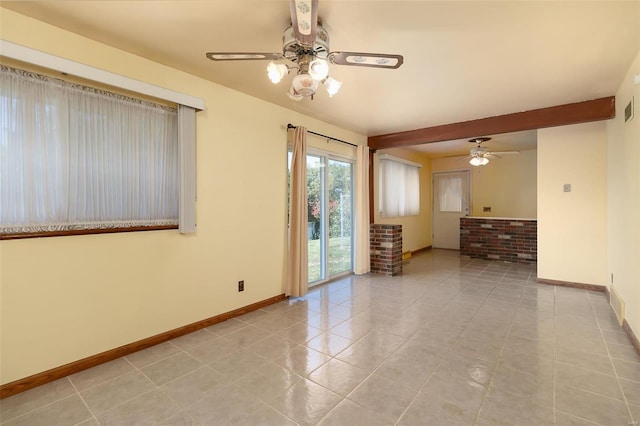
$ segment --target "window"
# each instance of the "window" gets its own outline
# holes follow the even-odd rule
[[[176,109],[0,65],[0,232],[1,236],[42,233],[148,227],[178,227],[180,198],[179,177],[180,173],[178,131],[178,115]]]
[[[415,163],[383,154],[379,156],[379,195],[380,215],[386,217],[410,216],[419,214],[420,200],[420,189],[419,168],[422,167],[419,163]]]

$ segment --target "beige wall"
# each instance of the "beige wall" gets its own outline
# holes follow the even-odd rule
[[[430,160],[423,155],[404,149],[386,149],[378,153],[384,153],[419,163],[424,164],[420,171],[420,211],[418,215],[393,218],[380,217],[379,212],[378,160],[376,154],[374,162],[374,223],[383,224],[399,224],[403,226],[403,252],[416,250],[431,246],[432,242],[431,235],[431,169]]]
[[[536,183],[537,163],[536,150],[523,151],[518,155],[506,155],[499,159],[491,160],[488,165],[478,167],[470,166],[467,160],[459,158],[441,158],[432,160],[432,172],[455,170],[471,170],[472,216],[491,217],[536,218],[537,210],[537,187]],[[483,207],[491,207],[491,212],[483,212]]]
[[[181,235],[175,230],[0,241],[1,382],[5,383],[259,301],[282,293],[285,245],[287,133],[284,126],[289,122],[354,143],[365,144],[366,138],[133,55],[2,9],[0,24],[3,39],[133,78],[206,99],[207,110],[197,114],[198,231],[192,235]],[[245,279],[246,291],[237,293],[237,280]]]
[[[607,283],[613,286],[626,305],[626,319],[636,336],[640,338],[640,85],[633,82],[634,75],[640,75],[640,51],[629,69],[616,95],[616,118],[607,122],[607,279]],[[635,97],[635,118],[627,123],[624,122],[624,109],[633,97]],[[613,274],[613,283],[611,283],[611,274]]]
[[[605,284],[606,264],[606,123],[603,121],[538,130],[538,278],[601,285]],[[571,192],[563,192],[563,184],[572,184]]]

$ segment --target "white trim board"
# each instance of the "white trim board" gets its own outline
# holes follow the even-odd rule
[[[7,41],[0,39],[0,55],[17,60],[51,69],[90,80],[120,88],[183,105],[191,107],[197,110],[205,110],[205,104],[203,99],[147,83],[87,65]]]

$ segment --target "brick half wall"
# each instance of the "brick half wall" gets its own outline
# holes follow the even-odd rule
[[[522,263],[537,263],[537,220],[480,218],[464,217],[460,219],[460,254],[474,258]]]

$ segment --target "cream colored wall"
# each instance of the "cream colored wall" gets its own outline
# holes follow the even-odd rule
[[[537,188],[536,181],[537,159],[536,150],[523,151],[518,155],[503,156],[503,158],[491,160],[488,165],[478,167],[470,166],[466,160],[458,158],[440,158],[432,160],[432,172],[455,170],[471,170],[472,216],[491,217],[536,218],[537,212]],[[491,212],[483,212],[484,206],[491,207]]]
[[[285,245],[287,144],[285,126],[289,122],[354,143],[365,144],[367,138],[172,69],[1,8],[0,26],[3,39],[133,78],[206,99],[207,110],[197,114],[197,204],[198,231],[191,235],[181,235],[174,230],[0,241],[1,382],[5,383],[253,303],[282,293]],[[245,279],[245,292],[237,293],[237,280]]]
[[[640,338],[640,85],[633,82],[634,74],[640,76],[640,51],[626,74],[616,95],[616,118],[607,122],[607,268],[608,285],[612,285],[626,304],[626,319],[636,336]],[[632,98],[635,97],[635,118],[627,123],[624,122],[624,109]],[[611,284],[611,274],[613,274],[613,283]]]
[[[429,159],[422,155],[405,149],[386,149],[378,152],[389,154],[401,158],[423,164],[423,166],[420,170],[420,211],[418,215],[392,218],[380,217],[379,213],[378,156],[376,155],[374,161],[374,223],[381,224],[400,224],[403,228],[403,252],[416,250],[431,246],[432,242],[431,221],[431,167]]]
[[[601,285],[605,284],[606,264],[606,122],[597,122],[538,130],[538,278]],[[571,192],[564,192],[563,184],[571,184]]]

